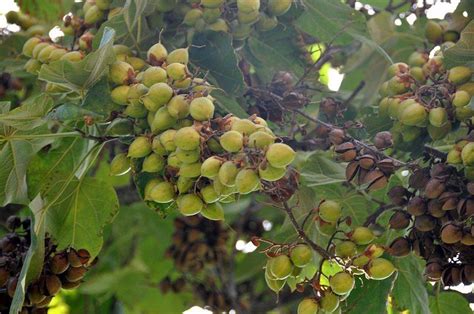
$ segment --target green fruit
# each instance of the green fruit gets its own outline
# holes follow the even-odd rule
[[[255,23],[258,22],[258,21],[260,17],[259,11],[248,12],[244,12],[238,11],[238,15],[237,13],[239,23],[247,25],[250,25]]]
[[[223,134],[220,138],[220,143],[221,145],[226,151],[231,152],[237,152],[241,150],[243,146],[243,138],[242,134],[236,131],[228,131]]]
[[[344,295],[348,293],[354,288],[355,282],[354,278],[349,273],[343,272],[341,272],[334,275],[329,279],[329,283],[331,288],[333,292],[339,295]]]
[[[168,153],[166,149],[163,145],[160,140],[160,136],[156,136],[153,138],[152,145],[152,151],[157,154],[163,156],[167,155]],[[172,140],[173,146],[174,144],[174,140]],[[166,132],[170,130],[165,131]],[[174,134],[173,137],[174,139]]]
[[[173,83],[172,84],[175,89],[184,89],[189,88],[192,82],[192,78],[190,77],[189,77],[182,80],[177,81],[173,81]]]
[[[370,229],[366,227],[358,227],[354,229],[350,238],[354,242],[358,245],[364,245],[368,244],[374,240],[375,236],[371,229]]]
[[[89,25],[94,24],[98,22],[104,18],[104,11],[100,10],[96,5],[92,5],[85,13],[84,18],[84,22]]]
[[[237,5],[238,11],[242,12],[249,13],[256,11],[258,11],[260,7],[260,0],[237,0]]]
[[[471,79],[472,73],[471,69],[469,67],[463,66],[456,66],[458,67],[451,68],[448,73],[448,80],[452,82],[452,83],[456,85],[460,85],[467,82]]]
[[[59,58],[61,59],[59,60],[66,60],[72,62],[78,62],[82,60],[84,56],[82,52],[78,51],[70,51],[72,52],[68,52]]]
[[[280,280],[288,278],[291,274],[293,270],[293,265],[291,262],[290,258],[286,255],[280,255],[270,259],[268,266],[270,272],[274,277],[275,278]]]
[[[155,134],[171,128],[176,124],[177,120],[177,119],[171,116],[168,111],[166,107],[161,107],[156,113],[153,120],[151,127],[152,132],[155,133]]]
[[[424,82],[426,81],[426,77],[424,73],[422,68],[420,67],[412,67],[409,72],[409,73],[416,81],[420,82]]]
[[[155,66],[151,67],[150,67],[143,72],[143,84],[148,87],[150,87],[155,84],[158,83],[163,83],[167,81],[167,75],[166,70],[161,67]]]
[[[389,92],[393,95],[397,95],[402,94],[408,91],[409,87],[400,77],[396,76],[393,76],[388,82],[388,88]]]
[[[169,182],[161,182],[151,189],[150,194],[150,199],[158,203],[169,203],[173,201],[175,196],[175,190],[174,185]]]
[[[151,111],[156,111],[172,100],[173,90],[168,84],[160,82],[154,84],[148,89],[148,93],[141,98],[141,100],[146,108]],[[184,96],[180,95],[175,97],[185,98]],[[172,113],[169,111],[170,115]],[[177,118],[179,117],[174,117]]]
[[[270,145],[265,155],[267,160],[271,166],[278,168],[282,168],[287,166],[292,163],[294,159],[296,154],[294,150],[289,146],[285,144],[281,143],[275,143]]]
[[[111,98],[113,102],[119,105],[127,105],[128,97],[127,98],[129,91],[130,87],[126,85],[122,85],[115,88],[111,91]]]
[[[368,264],[370,260],[370,258],[364,255],[362,255],[357,257],[353,260],[352,264],[357,267],[361,268]]]
[[[115,61],[110,67],[109,72],[109,76],[112,81],[113,82],[118,85],[124,85],[134,77],[134,71],[133,67],[129,64],[125,62],[121,61]]]
[[[194,179],[180,176],[178,179],[176,184],[179,194],[183,194],[187,193],[190,189],[194,187],[195,181]]]
[[[437,44],[441,42],[442,40],[444,31],[440,24],[434,21],[428,21],[426,24],[425,33],[425,37],[432,43]]]
[[[205,22],[209,24],[215,23],[220,17],[221,16],[221,12],[220,8],[204,8],[202,17]]]
[[[31,53],[32,57],[32,58],[37,59],[40,52],[45,48],[50,46],[50,44],[45,42],[41,42],[41,43],[36,44]]]
[[[232,34],[234,39],[239,40],[244,40],[244,39],[248,38],[252,31],[253,30],[252,25],[246,24],[242,24],[236,21],[236,22],[232,24]]]
[[[150,48],[147,52],[147,57],[149,61],[152,65],[160,64],[164,61],[166,60],[167,54],[168,56],[167,49],[161,43],[157,43],[151,47]]]
[[[330,200],[326,200],[320,205],[319,210],[319,214],[320,218],[327,222],[337,222],[341,217],[342,216],[342,212],[340,204],[334,201]]]
[[[226,186],[230,187],[235,185],[235,180],[237,175],[239,171],[235,163],[231,161],[225,161],[221,166],[218,173],[218,177],[220,182],[225,186]]]
[[[141,98],[148,92],[148,88],[144,85],[139,83],[131,85],[128,91],[127,98],[128,103],[135,105],[142,104]]]
[[[120,118],[115,118],[107,127],[105,133],[105,135],[112,136],[125,136],[132,135],[134,130],[133,129],[133,123],[130,119]]]
[[[176,146],[184,150],[192,150],[198,148],[200,145],[201,137],[199,133],[192,127],[185,127],[178,130],[175,136],[175,142]]]
[[[298,314],[317,314],[319,309],[319,305],[317,301],[311,298],[305,298],[298,304],[297,313]]]
[[[110,170],[109,174],[112,176],[120,176],[125,174],[130,171],[131,167],[130,166],[130,162],[126,154],[125,153],[121,153],[116,155],[111,162],[110,166]]]
[[[402,113],[405,109],[416,102],[414,99],[406,99],[406,100],[399,102],[393,101],[391,102],[397,105],[396,109],[392,107],[390,112],[392,116],[393,113],[394,115],[395,116],[391,118],[394,118],[396,120],[400,120]]]
[[[463,148],[461,154],[462,160],[464,165],[467,166],[473,166],[474,164],[474,142],[468,142]]]
[[[148,155],[145,159],[142,166],[142,171],[144,172],[148,172],[152,173],[159,172],[163,170],[165,166],[165,161],[162,156],[154,153]]]
[[[142,136],[138,137],[136,137],[134,141],[130,144],[128,152],[128,157],[135,158],[141,158],[146,156],[150,154],[152,150],[151,144],[150,140],[146,137]]]
[[[447,162],[450,164],[461,164],[462,162],[461,152],[455,149],[451,150],[450,150],[447,156]]]
[[[111,4],[112,0],[96,0],[95,3],[96,5],[99,9],[104,11],[109,9]]]
[[[184,15],[183,24],[184,24],[191,27],[195,26],[196,22],[201,18],[203,14],[202,10],[195,8],[197,9],[192,9],[186,13],[185,17]]]
[[[187,164],[182,163],[180,167],[179,174],[179,175],[184,177],[187,178],[196,178],[200,176],[201,175],[200,171],[201,167],[202,164],[199,162],[195,162],[197,163]]]
[[[50,53],[49,58],[49,62],[53,62],[61,59],[61,57],[65,55],[67,52],[67,50],[66,49],[56,48]]]
[[[217,8],[221,6],[224,2],[224,0],[201,0],[201,5],[206,8]]]
[[[136,57],[127,57],[126,60],[126,62],[130,64],[133,68],[135,71],[139,71],[143,69],[146,65],[146,63],[143,59]]]
[[[292,248],[290,252],[290,258],[293,264],[298,267],[304,267],[310,263],[312,259],[313,256],[311,248],[308,245],[304,244],[298,244],[298,245]]]
[[[265,280],[269,288],[276,293],[278,293],[284,287],[286,280],[279,280],[272,278],[268,271],[265,271]]]
[[[186,118],[189,114],[190,106],[185,96],[186,95],[178,95],[176,96],[172,97],[167,106],[168,112],[169,112],[171,116],[175,117],[177,119],[181,119]]]
[[[117,45],[113,45],[113,48],[112,46],[115,55],[117,56],[119,55],[132,56],[133,54],[132,50],[127,46],[126,45],[116,44]]]
[[[182,80],[187,77],[187,69],[186,65],[179,63],[172,63],[167,65],[166,69],[168,77],[169,77],[173,80],[177,81]]]
[[[209,204],[205,205],[201,211],[201,215],[210,220],[219,221],[223,221],[224,219],[224,210],[221,204],[217,203],[211,203],[213,204]]]
[[[276,181],[280,179],[285,176],[286,172],[286,168],[276,168],[268,164],[264,165],[259,166],[259,177],[264,180],[272,182]]]
[[[216,177],[223,162],[218,158],[214,156],[212,156],[208,158],[202,163],[201,170],[201,175],[204,177],[212,179]]]
[[[371,260],[368,266],[368,271],[367,269],[368,274],[372,279],[377,280],[381,280],[385,279],[389,277],[395,272],[395,268],[393,264],[389,261],[383,258],[376,258],[372,260]]]
[[[177,201],[178,209],[181,213],[182,214],[186,216],[191,216],[197,214],[203,209],[204,205],[202,201],[197,195],[193,194],[186,194],[178,197]]]
[[[275,16],[271,16],[271,17],[263,13],[260,13],[258,21],[256,25],[256,29],[259,31],[264,32],[269,31],[275,28],[278,24],[278,20]]]
[[[170,52],[168,55],[166,60],[168,64],[179,63],[184,65],[188,64],[189,60],[189,55],[188,48],[179,48],[181,49],[176,49]]]
[[[197,162],[199,160],[201,153],[200,155],[200,150],[199,148],[192,150],[183,150],[179,148],[176,151],[176,155],[179,160],[183,163],[185,163],[189,164]]]
[[[400,112],[401,103],[402,103],[399,98],[389,98],[388,112],[390,117],[390,118],[395,120],[399,118],[399,110]],[[404,106],[411,103],[414,103],[414,100],[411,99],[403,100]]]
[[[421,67],[428,61],[428,57],[427,54],[422,53],[415,51],[409,56],[408,60],[408,64],[411,66],[417,67]]]
[[[269,0],[267,6],[268,13],[274,16],[279,16],[285,14],[290,9],[292,4],[292,0]]]
[[[465,91],[469,93],[471,97],[474,96],[474,82],[468,82],[458,87],[457,88],[458,91]]]
[[[235,118],[232,123],[231,130],[236,131],[244,135],[250,135],[256,131],[257,131],[257,126],[251,121],[247,119],[241,119]]]
[[[144,199],[147,200],[151,200],[150,196],[152,189],[158,185],[159,183],[163,182],[162,180],[157,178],[152,178],[154,179],[150,179],[145,186],[144,191]]]
[[[435,127],[431,125],[428,125],[427,129],[428,133],[433,140],[438,140],[443,138],[451,131],[452,125],[452,124],[448,122],[446,124],[439,128]]]
[[[455,107],[463,107],[469,104],[471,99],[471,95],[468,92],[460,90],[461,91],[458,91],[454,94],[452,102]]]
[[[146,117],[148,112],[145,107],[141,104],[140,103],[138,104],[128,104],[125,109],[123,113],[127,116],[137,119]]]
[[[241,194],[247,194],[254,191],[259,188],[260,184],[260,180],[258,176],[254,170],[248,169],[243,169],[238,172],[238,173],[235,179],[235,185],[237,189],[237,191]]]
[[[409,68],[409,67],[406,63],[400,62],[396,63],[395,63],[389,66],[388,70],[388,75],[391,77],[395,76],[398,74],[404,73],[408,72]]]
[[[275,139],[275,137],[263,131],[258,131],[253,133],[249,136],[249,140],[248,143],[249,147],[258,148],[264,148],[274,143]]]
[[[338,308],[339,304],[339,297],[335,294],[330,292],[326,292],[320,301],[321,309],[328,313],[332,313],[333,312]]]
[[[197,97],[199,98],[194,98],[191,102],[189,110],[190,113],[193,118],[194,119],[198,121],[207,121],[213,118],[214,114],[215,107],[212,101],[209,97]]]
[[[441,127],[448,122],[448,114],[446,110],[442,107],[438,107],[431,109],[429,112],[429,120],[430,124],[436,127]]]
[[[470,118],[474,115],[474,110],[473,110],[468,106],[464,106],[466,107],[460,107],[456,108],[455,115],[457,120],[462,121],[463,121]]]
[[[24,43],[22,50],[23,55],[24,55],[31,58],[34,49],[40,42],[41,44],[41,39],[37,37],[33,37],[29,39]]]
[[[36,75],[37,73],[40,69],[42,64],[38,61],[34,59],[31,59],[27,61],[24,66],[25,71],[29,73],[34,74]]]
[[[351,241],[343,241],[341,242],[336,244],[335,249],[336,255],[343,258],[352,257],[357,254],[357,247],[355,243]]]
[[[404,109],[399,116],[399,118],[400,122],[406,125],[412,126],[416,126],[422,124],[426,121],[428,115],[425,109],[425,107],[417,102],[411,104]]]
[[[443,41],[446,42],[451,42],[453,43],[459,40],[460,36],[460,35],[457,31],[451,30],[447,31],[443,34]]]
[[[233,186],[229,187],[222,184],[218,178],[214,178],[213,181],[213,186],[217,194],[218,194],[221,196],[229,196],[236,193],[236,190],[235,186]],[[222,203],[222,198],[221,201]]]
[[[157,11],[162,12],[169,12],[173,10],[176,6],[177,2],[177,0],[157,0],[156,3],[156,7]]]
[[[474,167],[470,166],[466,166],[464,169],[464,174],[466,178],[470,181],[474,181]]]
[[[176,147],[174,139],[175,136],[177,131],[173,129],[170,129],[165,131],[159,135],[159,139],[161,144],[167,152],[172,152],[176,150]]]
[[[215,190],[213,186],[214,185],[208,185],[204,187],[200,189],[200,191],[202,198],[206,204],[208,204],[216,202],[219,200],[219,195]]]
[[[224,152],[224,150],[217,139],[213,137],[211,139],[210,137],[206,143],[211,152],[218,154],[220,154]]]

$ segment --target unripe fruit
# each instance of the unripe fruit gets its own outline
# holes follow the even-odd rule
[[[195,180],[191,178],[187,178],[180,176],[177,181],[176,184],[176,186],[180,195],[182,194],[186,194],[190,189],[194,187],[195,181]]]
[[[471,100],[471,96],[468,92],[460,90],[461,91],[458,91],[454,94],[452,102],[455,107],[463,107],[469,104],[470,100]]]
[[[292,0],[269,0],[267,6],[268,13],[274,16],[279,16],[284,14],[290,9],[292,2]]]
[[[422,68],[418,67],[411,67],[409,73],[416,81],[421,82],[425,82],[426,80],[426,76],[424,73]]]
[[[219,221],[225,220],[224,219],[224,211],[222,206],[218,203],[211,203],[213,204],[209,204],[205,205],[201,211],[201,215],[210,220]]]
[[[161,67],[155,66],[151,67],[150,67],[143,72],[143,79],[142,83],[148,87],[150,87],[155,84],[158,83],[163,83],[167,81],[167,75],[166,70]]]
[[[319,214],[320,218],[327,222],[337,222],[342,215],[341,207],[340,204],[334,201],[330,200],[326,200],[320,205],[319,210]]]
[[[416,229],[422,232],[427,232],[433,230],[436,226],[436,220],[432,216],[426,215],[422,215],[415,218],[414,225]]]
[[[450,122],[446,123],[446,124],[439,128],[437,128],[431,125],[428,125],[427,128],[428,133],[433,140],[438,140],[443,138],[451,131],[452,125]]]
[[[70,51],[72,52],[68,52],[59,58],[61,59],[59,60],[66,60],[72,62],[78,62],[80,61],[84,58],[84,54],[82,52],[78,51]]]
[[[243,138],[242,134],[236,131],[228,131],[223,134],[220,138],[220,143],[221,145],[226,151],[231,152],[237,152],[241,150],[243,146]]]
[[[247,119],[234,119],[232,122],[231,130],[236,131],[242,134],[246,135],[250,135],[256,131],[257,130],[257,126],[251,121]]]
[[[172,63],[168,65],[167,65],[166,69],[168,77],[169,77],[173,80],[177,81],[182,80],[187,76],[187,69],[186,65],[179,63]]]
[[[259,166],[259,175],[261,179],[272,182],[281,179],[286,173],[286,168],[276,168],[268,164],[264,165]]]
[[[428,55],[425,53],[421,53],[417,51],[415,51],[409,56],[408,60],[408,64],[411,66],[420,67],[424,65],[428,60]]]
[[[87,270],[85,267],[71,267],[66,271],[65,278],[70,282],[77,282],[81,280],[84,277]]]
[[[372,230],[366,227],[358,227],[356,228],[355,228],[350,237],[352,241],[356,243],[358,245],[364,245],[368,244],[374,240],[375,236],[372,231]]]
[[[208,185],[200,189],[200,191],[203,201],[207,204],[213,203],[218,201],[219,200],[219,196],[217,192],[215,190],[213,186],[214,185]]]
[[[249,136],[249,140],[248,143],[249,147],[259,148],[263,148],[268,146],[274,143],[275,139],[275,137],[268,133],[263,131],[258,131],[253,133]]]
[[[126,62],[130,64],[136,72],[137,71],[141,71],[146,65],[145,59],[144,61],[143,59],[136,57],[127,57],[126,60]]]
[[[84,18],[84,22],[89,25],[94,24],[98,22],[102,19],[104,18],[104,11],[100,10],[96,5],[92,5],[85,13]]]
[[[203,14],[202,10],[196,8],[188,11],[184,17],[183,22],[186,26],[190,26],[191,27],[195,26],[196,22],[203,16]]]
[[[29,73],[34,74],[36,75],[37,73],[40,69],[42,64],[37,60],[33,59],[31,59],[27,61],[24,66],[25,71]]]
[[[474,142],[468,142],[470,143],[466,144],[462,150],[461,154],[462,160],[464,165],[469,166],[473,166],[474,164]]]
[[[425,33],[425,37],[432,43],[437,44],[441,42],[443,37],[443,29],[440,24],[434,21],[428,21],[426,24]]]
[[[278,24],[278,19],[274,16],[269,16],[264,13],[259,13],[259,18],[256,25],[256,29],[261,32],[264,32],[269,31],[275,28]]]
[[[391,94],[396,95],[402,94],[408,91],[409,87],[400,77],[396,76],[393,76],[388,82],[388,89]]]
[[[127,97],[130,87],[126,85],[122,85],[115,88],[111,91],[111,98],[114,103],[121,105],[127,105],[128,97]]]
[[[41,39],[37,37],[33,37],[29,39],[28,39],[23,46],[22,51],[23,55],[24,55],[31,58],[34,49],[40,42],[41,44]]]
[[[238,169],[236,165],[231,161],[226,161],[226,162],[222,164],[219,170],[218,175],[219,181],[224,185],[230,187],[235,185],[235,180],[239,170]]]
[[[171,128],[176,125],[177,119],[171,116],[168,111],[166,107],[161,107],[156,113],[153,120],[152,125],[150,126],[153,133],[158,133]]]
[[[281,143],[276,143],[270,145],[265,155],[267,160],[271,166],[278,168],[282,168],[287,166],[292,163],[294,159],[296,154],[294,150],[289,146],[285,144]]]
[[[409,71],[409,67],[406,63],[400,62],[396,63],[395,63],[389,66],[388,70],[388,75],[392,77],[398,75],[396,74],[406,73]]]
[[[191,102],[189,111],[193,119],[200,121],[206,121],[211,119],[214,115],[214,113],[215,107],[212,101],[209,97],[200,97],[193,99]]]
[[[385,279],[389,277],[395,272],[395,268],[393,264],[389,261],[383,258],[376,258],[372,260],[371,260],[368,266],[367,272],[370,277],[375,280],[381,280]]]
[[[441,107],[436,107],[438,108],[432,108],[429,112],[429,120],[430,124],[436,127],[442,127],[448,120],[448,114],[445,108]]]
[[[186,118],[189,114],[189,110],[190,106],[187,100],[184,95],[178,95],[176,96],[172,97],[167,106],[167,109],[171,116],[175,117],[177,119],[181,119]],[[158,84],[162,84],[164,83],[160,83]]]
[[[240,12],[250,13],[256,11],[258,11],[260,7],[260,0],[237,0],[237,7]]]
[[[276,293],[277,293],[284,287],[286,280],[278,280],[273,278],[271,274],[269,274],[268,267],[267,270],[265,272],[265,280],[269,288]]]
[[[179,172],[179,175],[188,178],[196,178],[200,176],[201,175],[200,171],[201,167],[202,164],[198,162],[190,164],[181,164]]]
[[[472,72],[470,68],[465,66],[456,66],[458,67],[451,68],[448,73],[448,80],[452,82],[452,83],[456,85],[460,85],[469,81],[472,75]]]
[[[32,58],[37,59],[40,52],[45,48],[50,46],[50,44],[45,42],[43,42],[36,44],[36,45],[33,49],[31,53],[32,57]]]
[[[426,120],[427,116],[427,114],[424,106],[416,102],[412,104],[411,104],[402,111],[399,117],[401,123],[411,126],[416,126],[421,124]]]
[[[189,61],[189,57],[188,48],[179,48],[181,49],[176,49],[170,52],[168,55],[166,60],[168,64],[176,63],[180,63],[186,65]]]
[[[156,111],[163,106],[172,100],[173,93],[173,89],[169,85],[165,83],[157,83],[152,85],[149,89],[147,94],[142,97],[141,99],[144,105],[148,110],[152,111]],[[174,117],[177,118],[179,117],[173,115],[171,111],[168,112]],[[184,100],[184,96],[180,95],[175,97],[183,98]],[[174,115],[176,113],[173,111]]]
[[[181,213],[182,214],[186,216],[191,216],[197,214],[201,211],[204,206],[203,202],[202,201],[197,195],[193,194],[184,194],[186,195],[179,196],[177,200],[178,209]]]
[[[173,201],[175,196],[175,189],[173,185],[169,182],[161,182],[155,185],[151,190],[149,195],[150,199],[158,203],[169,203]]]
[[[331,313],[335,311],[338,308],[339,304],[339,297],[333,293],[329,292],[326,292],[320,301],[321,309],[325,311],[326,312]]]
[[[447,162],[450,164],[461,164],[462,162],[461,152],[457,150],[450,150],[447,156]]]
[[[130,144],[128,152],[128,157],[135,158],[141,158],[146,156],[150,154],[152,150],[151,144],[150,140],[146,137],[142,136],[135,138],[135,140]]]
[[[335,249],[336,255],[342,257],[342,258],[351,257],[355,256],[357,253],[357,247],[355,243],[351,241],[344,241],[337,244],[336,243]]]
[[[329,282],[331,288],[333,292],[339,295],[344,295],[350,292],[353,288],[355,284],[355,281],[353,277],[348,273],[344,272],[340,272],[330,277]]]
[[[164,61],[165,61],[168,54],[167,49],[161,43],[157,43],[151,47],[150,48],[147,52],[147,57],[149,61],[152,65],[159,64],[160,64]]]
[[[120,153],[122,154],[117,154],[111,162],[110,167],[110,173],[108,173],[112,176],[120,176],[126,174],[131,169],[130,165],[130,161],[125,153]]]
[[[174,138],[176,146],[184,150],[192,150],[198,148],[200,144],[200,134],[192,127],[186,127],[179,129],[175,135],[175,138]]]
[[[51,272],[54,274],[61,274],[65,272],[69,267],[70,265],[68,261],[67,256],[66,254],[58,254],[54,255],[51,261],[50,268],[51,266]]]
[[[96,0],[95,3],[96,5],[99,9],[104,11],[109,9],[111,4],[112,0]]]
[[[220,8],[204,8],[202,17],[205,22],[209,24],[215,23],[220,17],[221,16],[221,12]]]
[[[154,179],[150,179],[145,186],[144,191],[144,199],[147,200],[151,200],[150,194],[154,187],[156,187],[159,183],[163,182],[162,180],[157,178],[152,178]]]
[[[293,270],[293,265],[291,262],[290,258],[286,255],[280,255],[270,259],[268,265],[270,273],[277,279],[281,279],[279,280],[285,279],[290,276]]]
[[[168,152],[172,152],[176,150],[176,146],[174,140],[175,135],[177,130],[171,129],[165,131],[159,135],[159,139],[160,143],[164,149]]]
[[[177,0],[157,0],[156,3],[156,10],[160,12],[169,12],[176,8],[177,4]]]
[[[224,196],[228,196],[233,194],[237,192],[236,191],[235,186],[231,186],[231,187],[223,185],[219,179],[218,178],[214,178],[213,182],[213,186],[215,190],[219,195]],[[223,202],[222,199],[219,201]]]
[[[224,2],[224,0],[201,0],[201,5],[206,8],[217,8],[221,6]]]
[[[128,91],[127,98],[128,103],[129,103],[136,106],[142,103],[141,99],[143,95],[144,95],[148,92],[148,88],[144,85],[139,83],[131,85]]]
[[[248,169],[243,169],[241,170],[240,170],[236,177],[235,181],[235,185],[237,189],[237,191],[241,194],[247,194],[252,192],[259,188],[260,182],[260,180],[258,176],[255,172],[254,170]]]
[[[123,85],[127,83],[130,79],[134,77],[134,71],[133,67],[129,64],[125,62],[121,61],[116,61],[110,66],[109,75],[109,76],[112,81],[113,82],[118,85]]]
[[[228,32],[229,30],[229,28],[225,20],[218,18],[217,21],[207,26],[206,29],[211,30],[217,32]]]
[[[222,164],[222,161],[218,158],[214,156],[212,156],[208,158],[202,163],[201,170],[201,175],[208,178],[212,179],[216,177]]]
[[[312,251],[310,247],[308,245],[304,244],[298,244],[298,245],[292,248],[290,254],[290,258],[293,264],[298,267],[304,267],[311,262],[312,258]]]
[[[194,163],[198,161],[200,157],[200,151],[199,149],[189,150],[191,151],[185,150],[183,150],[179,148],[176,151],[176,156],[182,163],[186,163],[189,164]]]
[[[317,314],[319,309],[319,305],[316,300],[315,300],[311,298],[305,298],[298,304],[297,313],[298,314]]]
[[[159,172],[164,169],[165,165],[165,161],[162,156],[161,156],[157,154],[153,153],[148,156],[145,159],[142,166],[142,171],[144,172],[148,172],[152,173]]]
[[[168,156],[167,161],[168,166],[171,167],[179,169],[180,168],[182,164],[176,156],[176,152],[173,152]]]

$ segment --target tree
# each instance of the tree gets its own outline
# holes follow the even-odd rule
[[[302,313],[390,313],[408,310],[414,313],[470,313],[471,295],[451,291],[451,287],[474,282],[474,214],[473,61],[474,4],[464,0],[443,20],[426,19],[428,4],[410,0],[357,2],[320,0],[129,0],[125,1],[89,0],[85,1],[19,1],[21,12],[8,12],[7,21],[21,27],[20,32],[3,31],[1,39],[1,140],[0,200],[4,234],[0,241],[0,312],[42,313],[59,306],[69,306],[71,313],[98,313],[122,311],[133,313],[179,313],[196,304],[217,312],[262,313],[274,309]],[[331,68],[345,73],[340,90],[334,92],[327,87]],[[47,32],[57,24],[63,35],[51,39]]]

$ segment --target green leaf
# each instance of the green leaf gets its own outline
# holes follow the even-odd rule
[[[356,286],[350,294],[345,303],[343,313],[352,314],[376,313],[381,314],[387,312],[387,307],[388,297],[393,285],[394,280],[396,279],[396,275],[394,275],[384,280],[367,280],[361,276],[356,278]]]
[[[472,313],[472,311],[467,300],[461,293],[452,291],[450,292],[441,292],[435,296],[430,296],[430,300],[429,307],[432,314],[463,314]]]
[[[408,310],[412,313],[419,313],[428,314],[430,313],[428,295],[425,285],[425,282],[423,276],[423,266],[415,255],[412,254],[402,258],[396,258],[392,261],[398,270],[398,275],[393,288],[392,295],[395,306],[398,310]]]
[[[301,172],[302,177],[306,183],[307,186],[311,187],[336,183],[345,182],[345,167],[341,164],[336,162],[329,158],[327,154],[318,151],[313,153],[312,153],[304,163]]]
[[[110,96],[110,90],[111,90],[106,77],[102,79],[90,89],[89,89],[83,102],[81,106],[83,109],[93,113],[100,116],[104,119],[108,117],[113,110],[118,107],[113,102]],[[83,119],[83,116],[79,117]]]
[[[74,4],[74,0],[16,0],[20,7],[21,11],[44,20],[52,22],[57,22],[58,17],[62,16],[71,10],[72,5]]]
[[[213,91],[212,92],[212,96],[217,100],[217,104],[226,112],[231,113],[236,116],[241,118],[245,118],[248,117],[248,114],[234,97],[230,96],[221,90],[215,90]]]
[[[72,62],[65,60],[59,60],[46,65],[42,65],[38,78],[40,79],[60,86],[83,95],[85,91],[95,85],[103,76],[107,74],[109,65],[114,62],[115,56],[112,48],[114,39],[115,31],[110,28],[106,28],[103,35],[98,49],[88,55],[82,60],[78,62]]]
[[[46,123],[45,116],[53,106],[53,101],[51,97],[45,94],[40,94],[27,100],[20,106],[11,111],[1,114],[0,115],[0,123],[13,127],[19,130],[30,130],[40,126]]]
[[[90,110],[85,109],[79,106],[74,103],[65,103],[55,108],[48,113],[47,119],[61,121],[83,121],[85,116],[89,116],[97,120],[101,120],[102,116]]]
[[[448,68],[461,65],[470,65],[474,67],[474,29],[474,21],[471,21],[464,29],[460,34],[460,38],[455,45],[449,48],[443,53],[444,57],[444,62]]]
[[[193,44],[189,50],[191,62],[197,67],[203,70],[207,70],[211,76],[211,82],[216,86],[224,90],[227,94],[241,96],[245,90],[245,85],[243,76],[238,66],[238,59],[232,44],[232,35],[222,32],[207,31],[195,35],[193,38]]]

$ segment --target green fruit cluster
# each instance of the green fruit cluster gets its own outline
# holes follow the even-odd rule
[[[447,158],[447,163],[454,165],[463,165],[464,169],[464,174],[468,180],[473,181],[474,179],[474,142],[467,139],[463,139],[454,144],[452,148],[448,153]]]
[[[430,20],[426,23],[425,30],[425,36],[427,40],[431,43],[436,44],[447,43],[445,42],[453,43],[457,41],[460,37],[460,33],[456,30],[450,29],[447,21],[442,21]]]
[[[87,25],[92,25],[98,23],[106,17],[106,13],[110,8],[112,0],[86,0],[83,6],[84,23]]]

